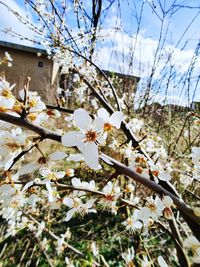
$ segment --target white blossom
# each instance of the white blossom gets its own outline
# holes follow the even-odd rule
[[[63,204],[70,208],[66,215],[65,221],[69,221],[75,213],[78,213],[83,216],[84,215],[88,213],[96,213],[96,210],[93,208],[92,207],[96,199],[90,199],[85,203],[83,203],[81,199],[77,197],[65,197],[63,200]]]
[[[99,144],[105,143],[104,142],[104,141],[101,134],[103,130],[104,121],[100,118],[96,118],[92,123],[92,120],[88,113],[83,109],[77,109],[74,113],[74,121],[75,125],[79,128],[79,131],[72,131],[65,133],[62,137],[62,143],[64,146],[71,147],[76,146],[83,154],[85,162],[92,168],[95,169],[99,169],[98,143]]]
[[[129,217],[122,223],[126,228],[126,230],[134,231],[138,229],[141,229],[142,227],[142,223],[139,221],[138,216],[138,212],[139,212],[138,210],[134,210],[133,214],[131,214],[133,215]]]
[[[128,267],[129,265],[127,264],[130,264],[134,258],[135,256],[135,252],[133,247],[129,248],[127,252],[122,253],[122,257],[127,265]]]

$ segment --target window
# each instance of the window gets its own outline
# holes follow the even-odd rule
[[[38,62],[38,67],[43,67],[43,62],[41,61]]]

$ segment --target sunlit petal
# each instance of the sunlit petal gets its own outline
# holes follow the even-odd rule
[[[66,196],[63,200],[63,204],[64,204],[70,208],[73,207],[74,203],[74,202],[71,198],[67,197]]]
[[[75,209],[74,208],[72,209],[67,212],[67,217],[66,215],[65,221],[69,221],[71,219],[75,212]]]
[[[123,113],[119,111],[115,111],[117,112],[114,112],[111,116],[109,120],[109,123],[114,126],[118,129],[119,129],[122,121],[123,121],[124,117]]]
[[[99,169],[99,163],[98,152],[98,148],[96,144],[94,143],[90,143],[88,142],[83,145],[79,146],[78,148],[84,155],[84,159],[87,165],[93,169]]]
[[[90,130],[91,126],[92,120],[88,113],[88,112],[83,109],[79,108],[74,111],[73,118],[76,126],[80,128],[81,130],[85,130],[86,131]]]
[[[104,124],[104,120],[101,118],[96,118],[93,123],[93,129],[97,132],[101,132],[103,130]]]
[[[69,147],[78,146],[82,144],[85,137],[86,136],[82,133],[77,131],[71,131],[66,133],[62,136],[62,140],[61,140],[63,145]]]
[[[102,118],[104,121],[104,122],[108,122],[109,120],[109,114],[106,109],[102,108],[100,108],[97,112],[98,117]]]
[[[51,153],[49,156],[49,158],[52,160],[61,160],[65,158],[66,156],[67,158],[67,154],[65,152],[59,151],[58,151]]]

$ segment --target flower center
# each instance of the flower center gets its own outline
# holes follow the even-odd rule
[[[74,174],[74,170],[72,169],[67,169],[65,173],[66,176],[69,177],[73,176]]]
[[[2,106],[0,106],[0,112],[6,112],[7,110],[7,108]]]
[[[33,99],[29,101],[29,106],[31,107],[35,107],[37,105],[37,101]]]
[[[7,98],[12,98],[13,96],[11,92],[9,92],[11,91],[7,89],[3,89],[2,93],[2,97],[3,96]]]
[[[21,113],[22,111],[22,106],[19,104],[15,104],[13,107],[13,111],[18,112],[16,113]]]
[[[8,143],[6,145],[11,149],[15,149],[13,150],[20,148],[20,146],[14,143]]]
[[[146,206],[153,212],[156,212],[156,208],[157,209],[155,204],[154,203],[150,203]]]
[[[57,177],[55,173],[49,173],[47,177],[49,179],[52,181],[57,181]]]
[[[127,220],[127,224],[131,226],[133,225],[133,221],[132,218],[128,218]]]
[[[111,131],[113,127],[112,125],[108,123],[104,123],[104,131]]]
[[[137,173],[142,174],[143,170],[141,167],[137,167],[136,170]]]
[[[106,195],[108,196],[105,196],[105,199],[110,202],[114,201],[114,196],[110,195]]]
[[[32,113],[28,115],[28,118],[32,121],[36,120],[37,116],[38,115]]]
[[[159,173],[159,171],[158,170],[154,170],[153,172],[152,170],[152,174],[157,177],[158,177]]]
[[[75,208],[79,208],[79,207],[81,203],[79,199],[77,198],[73,198],[74,203],[73,204],[74,209]]]
[[[165,207],[164,211],[164,215],[166,217],[164,218],[171,219],[173,215],[173,213],[170,207]]]
[[[19,200],[17,199],[15,199],[11,201],[11,207],[15,209],[16,208],[19,206]]]
[[[95,131],[91,130],[90,130],[86,132],[86,141],[90,142],[94,142],[95,141],[97,137],[97,133]]]

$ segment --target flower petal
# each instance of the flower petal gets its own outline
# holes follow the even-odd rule
[[[49,158],[52,160],[61,160],[65,158],[66,156],[67,158],[67,154],[65,152],[59,151],[58,151],[51,153],[49,156]]]
[[[92,120],[87,111],[83,109],[79,108],[74,111],[73,118],[76,126],[80,128],[81,130],[85,130],[86,131],[90,130],[91,126]]]
[[[57,172],[56,173],[56,177],[59,179],[64,177],[66,173],[63,171],[59,171]]]
[[[75,212],[75,209],[73,208],[67,212],[67,217],[66,215],[65,221],[69,221],[71,219]]]
[[[99,163],[98,148],[96,144],[94,143],[90,143],[88,142],[80,146],[78,146],[78,149],[83,153],[84,157],[84,159],[87,165],[93,169],[96,170],[100,168]]]
[[[67,197],[66,196],[63,200],[63,204],[64,204],[70,208],[72,208],[74,206],[74,202],[71,198]]]
[[[163,181],[167,181],[171,180],[171,176],[168,172],[164,171],[165,172],[160,173],[158,177],[159,179]]]
[[[83,160],[84,160],[83,154],[81,153],[77,153],[75,154],[70,154],[68,158],[67,157],[67,161],[73,161],[77,162]]]
[[[142,228],[142,223],[139,221],[135,221],[134,226],[135,228],[140,229]]]
[[[82,183],[81,185],[81,180],[80,179],[75,177],[76,178],[72,178],[71,182],[73,186],[77,187],[81,187]]]
[[[157,259],[160,267],[168,267],[167,263],[166,262],[162,256],[159,256]]]
[[[102,118],[104,121],[104,122],[108,122],[109,120],[109,114],[106,109],[102,108],[100,108],[97,112],[98,117]]]
[[[119,129],[122,121],[123,121],[124,117],[123,113],[119,111],[115,111],[117,112],[114,112],[111,116],[109,120],[109,123],[114,126],[118,129]]]
[[[96,132],[100,132],[103,131],[104,124],[104,120],[101,118],[96,118],[93,122],[93,128]]]
[[[61,140],[63,145],[69,147],[78,146],[82,144],[84,139],[85,139],[85,135],[83,133],[76,131],[71,131],[69,132],[68,132],[63,135]]]
[[[86,204],[86,205],[88,209],[92,208],[92,207],[94,204],[96,200],[97,199],[89,199]]]

